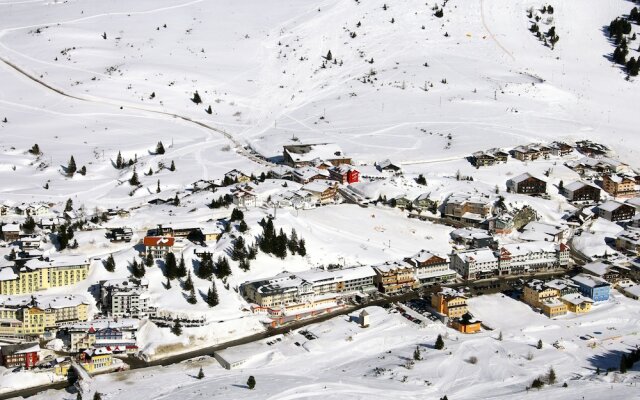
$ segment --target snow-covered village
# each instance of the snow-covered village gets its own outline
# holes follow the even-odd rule
[[[632,107],[638,100],[640,10],[633,0],[569,0],[551,3],[529,0],[419,1],[375,0],[240,0],[154,0],[128,1],[0,0],[0,399],[66,400],[95,399],[440,399],[640,399],[640,146]]]

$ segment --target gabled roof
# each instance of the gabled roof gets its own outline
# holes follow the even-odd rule
[[[175,238],[167,236],[146,236],[143,240],[144,246],[156,246],[173,247],[175,242]]]

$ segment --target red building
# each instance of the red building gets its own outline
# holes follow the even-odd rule
[[[0,360],[2,365],[7,368],[23,367],[27,369],[35,367],[39,360],[40,347],[36,341],[32,343],[26,343],[11,345],[3,345],[0,349]]]
[[[175,243],[175,238],[170,236],[146,236],[143,240],[143,244],[145,248],[145,254],[151,254],[155,258],[164,258],[166,254],[172,250]]]
[[[331,179],[332,179],[344,184],[348,184],[355,183],[359,182],[359,172],[353,166],[345,164],[346,165],[342,165],[329,169]]]

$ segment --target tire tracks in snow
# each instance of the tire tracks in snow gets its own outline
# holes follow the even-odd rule
[[[484,6],[484,0],[480,0],[481,21],[483,26],[491,38],[502,51],[506,54],[515,62],[515,58],[512,53],[501,44],[496,38],[488,26],[485,19]]]
[[[85,97],[68,93],[47,83],[43,80],[31,74],[12,62],[1,56],[0,61],[13,70],[41,86],[59,95],[75,100],[84,102],[93,103],[131,109],[135,110],[167,117],[176,118],[191,124],[197,125],[206,130],[215,132],[223,136],[232,143],[236,153],[255,163],[265,166],[272,166],[273,163],[256,156],[245,149],[241,142],[236,139],[229,133],[221,129],[212,126],[208,124],[180,114],[170,112],[151,109],[96,97]]]

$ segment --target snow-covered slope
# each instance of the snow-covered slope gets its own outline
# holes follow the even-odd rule
[[[234,152],[237,143],[250,145],[266,156],[275,156],[294,135],[302,141],[336,141],[358,161],[370,161],[389,156],[399,161],[417,161],[460,157],[480,148],[515,145],[529,140],[590,137],[608,142],[628,160],[635,156],[633,105],[638,101],[637,82],[624,80],[624,74],[605,57],[613,50],[602,29],[613,18],[629,11],[633,3],[626,1],[569,0],[555,4],[554,22],[560,39],[554,50],[544,47],[528,30],[527,8],[542,5],[530,0],[448,1],[442,18],[434,17],[433,4],[416,1],[241,1],[142,1],[133,3],[125,1],[41,2],[6,1],[0,4],[0,58],[52,87],[46,88],[2,62],[0,100],[2,142],[1,174],[9,184],[2,189],[8,197],[28,199],[34,196],[64,197],[68,192],[92,200],[122,202],[129,198],[129,189],[116,184],[132,172],[115,170],[111,164],[120,149],[126,158],[140,158],[139,171],[175,160],[179,171],[141,179],[149,191],[140,190],[133,197],[153,193],[158,178],[165,189],[177,188],[199,178],[213,178],[236,165],[251,171],[259,166]],[[64,178],[59,171],[72,154],[88,171],[86,177]],[[239,142],[233,144],[222,133],[150,109],[197,120],[225,131]],[[150,154],[158,140],[174,145],[163,157]],[[24,152],[37,142],[45,154],[38,161]],[[197,89],[204,103],[197,105],[190,100]],[[323,59],[330,49],[336,64]],[[49,191],[41,188],[51,179]],[[211,104],[211,116],[203,110]],[[52,88],[77,98],[65,97]],[[42,161],[48,168],[35,168]]]

